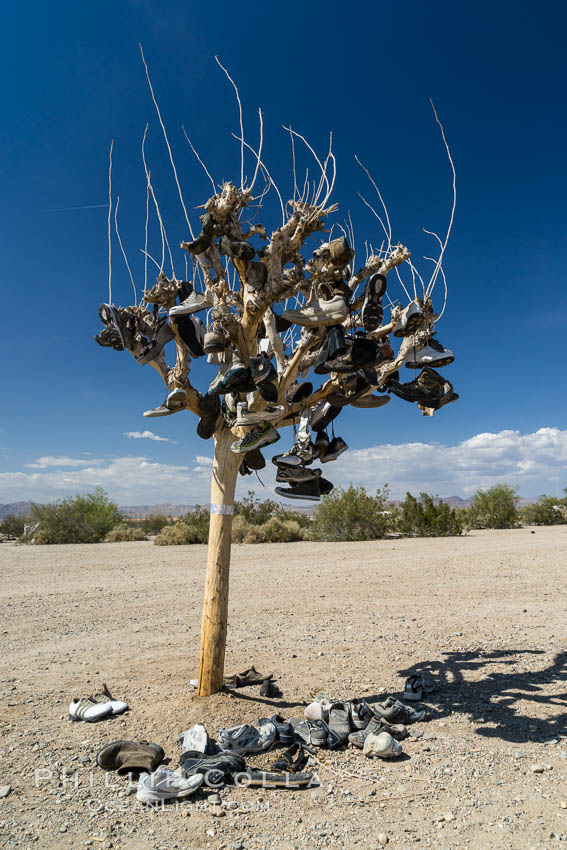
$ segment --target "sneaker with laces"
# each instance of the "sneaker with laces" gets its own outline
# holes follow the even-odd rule
[[[418,350],[414,348],[410,348],[407,353],[405,360],[406,367],[412,369],[420,369],[426,365],[433,366],[438,368],[450,364],[454,361],[454,353],[446,348],[436,340],[432,339],[424,347]]]
[[[278,432],[269,422],[265,422],[254,429],[231,445],[231,451],[238,454],[242,454],[276,442],[281,438]]]
[[[385,293],[387,284],[386,277],[379,273],[373,273],[369,279],[366,289],[361,315],[364,328],[368,333],[379,327],[383,317],[383,309],[381,300]]]
[[[403,724],[391,724],[372,713],[372,715],[364,728],[360,729],[349,734],[348,739],[355,747],[362,749],[368,736],[379,734],[384,731],[391,735],[397,739],[402,740],[407,737],[409,733]]]
[[[321,462],[325,463],[336,460],[341,455],[348,450],[348,446],[344,440],[340,437],[335,437],[330,443]]]
[[[318,478],[314,478],[308,481],[296,482],[291,483],[289,488],[276,487],[275,492],[279,495],[285,498],[296,499],[300,499],[314,501],[320,501],[321,492]]]
[[[111,694],[105,682],[103,684],[103,693],[90,695],[90,699],[95,703],[103,705],[110,705],[111,710],[114,715],[122,714],[128,710],[129,706],[125,701],[115,699]]]
[[[180,316],[188,315],[209,308],[213,305],[213,297],[209,290],[204,291],[206,292],[201,293],[194,291],[179,305],[172,307],[169,312],[169,316],[173,318]]]
[[[280,418],[285,412],[285,408],[281,405],[267,404],[263,410],[255,411],[249,411],[248,406],[246,402],[238,402],[237,407],[236,426],[244,426],[272,420]]]
[[[364,755],[371,758],[374,757],[385,759],[395,758],[401,755],[403,751],[401,744],[391,735],[387,732],[383,731],[376,735],[372,734],[366,738],[363,749]]]
[[[195,774],[187,778],[183,777],[181,773],[174,771],[166,766],[161,766],[153,774],[142,774],[139,780],[136,798],[139,802],[149,803],[172,799],[183,799],[196,792],[203,783],[204,779],[204,774]]]
[[[279,466],[276,477],[276,482],[293,484],[295,483],[309,481],[313,479],[320,478],[322,473],[320,469],[311,469],[300,466],[292,467],[287,467]]]
[[[201,232],[193,242],[181,242],[181,248],[195,255],[202,253],[208,249],[212,243],[214,232],[214,219],[210,212],[206,212],[200,216],[201,226]]]
[[[278,466],[288,466],[295,467],[303,465],[310,465],[318,456],[317,451],[312,442],[304,443],[297,440],[291,449],[284,453],[273,457],[272,462]]]
[[[91,697],[78,699],[75,698],[70,701],[68,712],[70,721],[75,721],[96,722],[112,714],[112,706],[107,702],[101,703],[95,702]]]
[[[330,325],[334,325],[345,321],[348,313],[346,302],[341,295],[337,295],[326,301],[321,299],[315,298],[308,304],[301,308],[296,310],[284,310],[283,315],[287,320],[304,327],[314,327]]]
[[[411,336],[419,327],[423,320],[423,307],[420,301],[416,299],[409,304],[403,311],[400,319],[394,328],[394,336],[399,337]]]

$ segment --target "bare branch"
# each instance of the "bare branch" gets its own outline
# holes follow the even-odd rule
[[[223,66],[218,57],[215,54],[215,60],[220,67],[224,72],[234,88],[238,104],[241,136],[241,183],[240,188],[244,191],[244,138],[243,115],[242,106],[239,94],[238,88],[225,67]]]
[[[149,184],[149,179],[148,177],[146,188],[146,205],[145,228],[144,258],[144,295],[147,291],[148,269],[147,261],[148,257],[147,251],[148,247],[148,235],[149,213],[149,197],[150,193]]]
[[[388,226],[387,232],[385,228],[384,228],[388,241],[388,248],[390,248],[392,239],[392,231],[388,211],[379,189],[370,172],[366,167],[359,159],[357,155],[355,155],[355,160],[364,171],[375,189],[383,208]]]
[[[147,79],[151,94],[165,139],[179,195],[180,200],[184,213],[187,225],[192,239],[194,238],[186,207],[184,201],[170,145],[163,120],[161,114],[154,92],[150,78],[148,67],[146,62],[141,43],[139,43],[140,52],[145,69]]]
[[[134,294],[134,303],[137,307],[137,293],[132,274],[122,242],[118,227],[118,222],[117,218],[120,198],[120,196],[117,196],[116,203],[114,218],[115,228],[116,233],[123,257],[128,271],[132,286]]]
[[[111,178],[112,174],[112,156],[114,140],[112,138],[109,153],[109,197],[108,220],[108,274],[109,304],[112,303],[111,278],[111,221],[112,199],[112,182]]]
[[[188,136],[186,131],[184,125],[182,125],[182,129],[186,139],[194,154],[198,161],[201,165],[212,185],[213,193],[216,193],[216,187],[213,179],[207,168],[196,150]]]
[[[440,121],[433,101],[430,99],[436,122],[440,128],[442,137],[450,164],[452,172],[453,201],[447,233],[435,268],[426,290],[428,295],[430,295],[434,287],[443,259],[444,253],[446,249],[453,225],[456,206],[456,173],[453,161],[446,138],[444,128]]]

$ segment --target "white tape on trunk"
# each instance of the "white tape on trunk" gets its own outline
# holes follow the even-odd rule
[[[226,515],[230,516],[234,514],[234,509],[232,505],[222,505],[210,504],[210,514]]]

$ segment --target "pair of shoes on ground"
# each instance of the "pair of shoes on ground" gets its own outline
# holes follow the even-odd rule
[[[253,665],[241,672],[223,677],[223,689],[231,689],[251,686],[260,685],[266,680],[273,679],[273,673],[263,674],[257,671]]]
[[[435,689],[435,682],[430,676],[422,672],[421,673],[413,674],[407,678],[404,689],[403,698],[410,701],[420,701],[424,694],[432,693]]]
[[[219,730],[217,734],[217,742],[221,750],[241,754],[249,753],[253,754],[263,752],[269,749],[275,741],[277,732],[276,725],[264,717],[258,723],[258,728],[248,724],[242,724],[237,726]]]
[[[116,700],[110,693],[105,683],[103,683],[103,691],[99,694],[94,694],[85,698],[75,698],[71,700],[68,711],[70,720],[75,721],[96,722],[112,715],[116,715],[121,714],[128,710],[128,704],[121,700]]]
[[[186,390],[180,387],[176,387],[168,394],[162,404],[154,408],[144,412],[143,416],[148,418],[165,416],[170,415],[184,409],[187,397]]]
[[[267,788],[286,788],[290,789],[308,786],[312,782],[313,774],[303,772],[303,768],[307,765],[309,754],[301,743],[293,743],[290,748],[275,759],[268,770],[261,770],[249,768],[243,773],[247,778],[247,784]]]

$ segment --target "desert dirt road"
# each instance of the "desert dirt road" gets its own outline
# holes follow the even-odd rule
[[[464,848],[551,849],[567,839],[567,526],[477,533],[458,539],[377,541],[373,543],[245,545],[233,547],[226,673],[250,666],[276,675],[282,698],[261,699],[256,688],[199,700],[187,685],[196,676],[205,547],[154,547],[150,542],[46,547],[0,544],[2,652],[0,656],[1,734],[0,784],[13,786],[0,801],[0,847],[76,849],[86,846],[155,850],[181,848],[363,848]],[[376,703],[389,694],[400,696],[406,675],[423,668],[434,677],[438,689],[426,699],[431,719],[410,727],[414,736],[403,742],[405,757],[390,763],[366,759],[359,750],[323,751],[313,766],[320,784],[304,791],[224,788],[221,817],[213,816],[204,791],[181,807],[169,806],[155,812],[142,808],[127,791],[127,782],[96,768],[96,753],[103,744],[118,738],[158,741],[176,768],[179,756],[178,734],[199,721],[210,731],[272,715],[299,716],[311,694],[322,690],[338,700],[358,696]],[[124,716],[94,724],[67,722],[69,699],[99,690],[103,682],[132,709]],[[274,753],[249,759],[250,764],[268,765]]]

